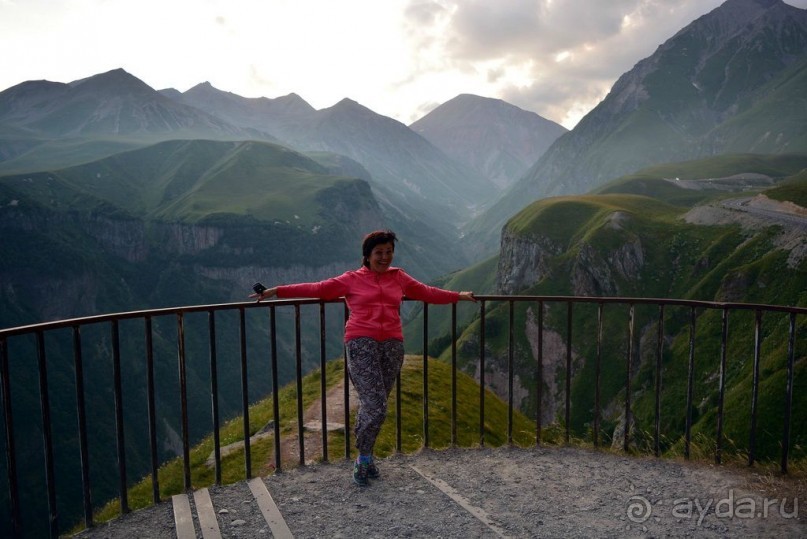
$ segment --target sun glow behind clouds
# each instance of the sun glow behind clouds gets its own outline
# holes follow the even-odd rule
[[[242,60],[235,63],[240,71],[227,77],[230,86],[249,87],[251,95],[275,96],[296,92],[317,108],[327,107],[346,96],[366,104],[366,98],[380,91],[386,80],[402,77],[407,66],[405,49],[394,10],[387,9],[389,4],[366,0],[361,2],[257,2],[254,11],[228,11],[221,23],[229,37],[219,45]],[[241,61],[248,62],[249,69],[243,69]]]

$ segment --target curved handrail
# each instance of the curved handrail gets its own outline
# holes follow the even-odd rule
[[[222,310],[234,310],[242,308],[259,308],[271,304],[279,306],[290,305],[306,305],[324,303],[344,303],[343,298],[326,301],[312,298],[298,298],[294,299],[276,299],[259,302],[254,301],[147,309],[71,318],[0,329],[0,338],[29,333],[39,330],[45,331],[72,327],[79,324],[83,325],[106,322],[113,320],[123,320],[184,313],[197,313]],[[623,297],[566,296],[546,295],[485,295],[479,294],[475,296],[478,301],[529,301],[618,304],[668,305],[737,310],[757,310],[803,314],[807,314],[807,307],[789,306],[766,304],[661,298]]]

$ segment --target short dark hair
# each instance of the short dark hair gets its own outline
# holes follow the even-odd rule
[[[389,243],[391,243],[394,252],[395,243],[397,240],[396,234],[390,230],[377,230],[366,235],[363,240],[362,245],[362,264],[367,267],[369,267],[369,262],[368,258],[374,248],[378,245]]]

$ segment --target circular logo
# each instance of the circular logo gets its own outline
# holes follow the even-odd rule
[[[635,523],[643,523],[649,519],[652,513],[652,507],[649,501],[644,496],[635,495],[628,500],[627,513],[628,519]]]

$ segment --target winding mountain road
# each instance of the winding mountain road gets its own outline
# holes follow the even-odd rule
[[[796,227],[807,230],[807,211],[802,213],[794,209],[800,207],[771,200],[766,197],[757,196],[755,197],[745,197],[725,200],[720,203],[721,207],[731,210],[744,212],[763,219],[769,220],[771,219],[783,225]]]

